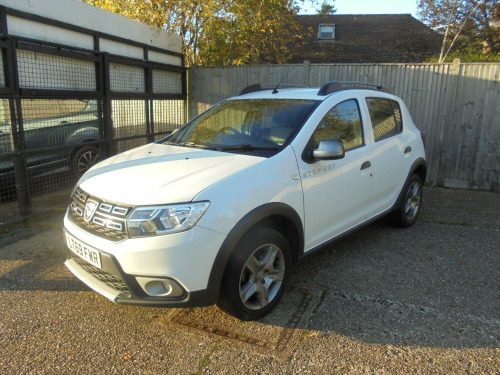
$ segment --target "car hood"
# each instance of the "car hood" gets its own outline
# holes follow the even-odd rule
[[[90,194],[105,200],[132,205],[145,205],[162,204],[191,201],[198,193],[209,186],[226,177],[261,161],[266,158],[161,144],[150,144],[120,154],[105,160],[94,167],[82,176],[79,182],[80,188]]]

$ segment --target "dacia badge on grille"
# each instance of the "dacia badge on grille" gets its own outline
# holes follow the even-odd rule
[[[89,199],[86,203],[83,217],[86,222],[89,222],[92,218],[97,209],[99,203],[91,199]]]

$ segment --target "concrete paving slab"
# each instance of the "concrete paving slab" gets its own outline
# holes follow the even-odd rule
[[[294,354],[290,360],[292,373],[329,374],[408,374],[412,373],[421,374],[486,374],[498,372],[500,351],[496,349],[462,349],[407,346],[396,346],[388,344],[374,344],[352,339],[333,332],[315,334],[311,333],[305,342]]]
[[[281,302],[271,314],[257,321],[241,321],[224,313],[215,306],[205,308],[183,309],[171,317],[165,319],[165,323],[172,327],[172,323],[178,325],[201,332],[218,336],[223,339],[232,340],[250,347],[247,350],[275,355],[285,359],[290,355],[301,340],[302,331],[306,326],[313,309],[320,303],[320,295],[312,291],[291,286],[285,293]]]
[[[308,288],[313,289],[348,291],[356,294],[420,306],[435,308],[445,312],[460,312],[479,316],[500,319],[500,300],[498,296],[500,288],[500,249],[499,244],[500,232],[492,229],[475,228],[422,222],[417,222],[413,227],[406,229],[392,228],[380,223],[376,223],[329,247],[324,251],[312,256],[304,261],[293,275],[307,281]]]
[[[457,189],[429,188],[424,189],[424,200],[421,221],[429,221],[451,225],[467,226],[496,229],[500,229],[500,194],[489,192],[461,190]]]
[[[161,318],[171,310],[116,306],[91,291],[86,292],[8,291],[0,291],[1,308],[2,314],[8,314],[8,318],[4,315],[0,322],[0,346],[2,354],[0,358],[0,372],[4,374],[37,373],[144,373],[152,374],[167,373],[196,373],[202,360],[216,341],[212,337],[186,334],[175,335],[160,322]]]

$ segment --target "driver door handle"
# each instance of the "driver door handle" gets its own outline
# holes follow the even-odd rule
[[[371,167],[371,165],[370,161],[365,161],[361,166],[360,170],[364,170],[370,167]]]

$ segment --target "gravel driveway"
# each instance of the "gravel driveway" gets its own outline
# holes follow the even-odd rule
[[[62,264],[65,258],[61,211],[33,219],[28,224],[0,228],[0,373],[180,373],[261,373],[477,373],[500,374],[500,194],[432,188],[426,190],[422,215],[414,226],[408,229],[395,229],[379,221],[305,259],[293,272],[289,289],[275,312],[259,322],[241,322],[224,314],[215,307],[192,309],[166,309],[118,306],[90,290],[70,274]]]

